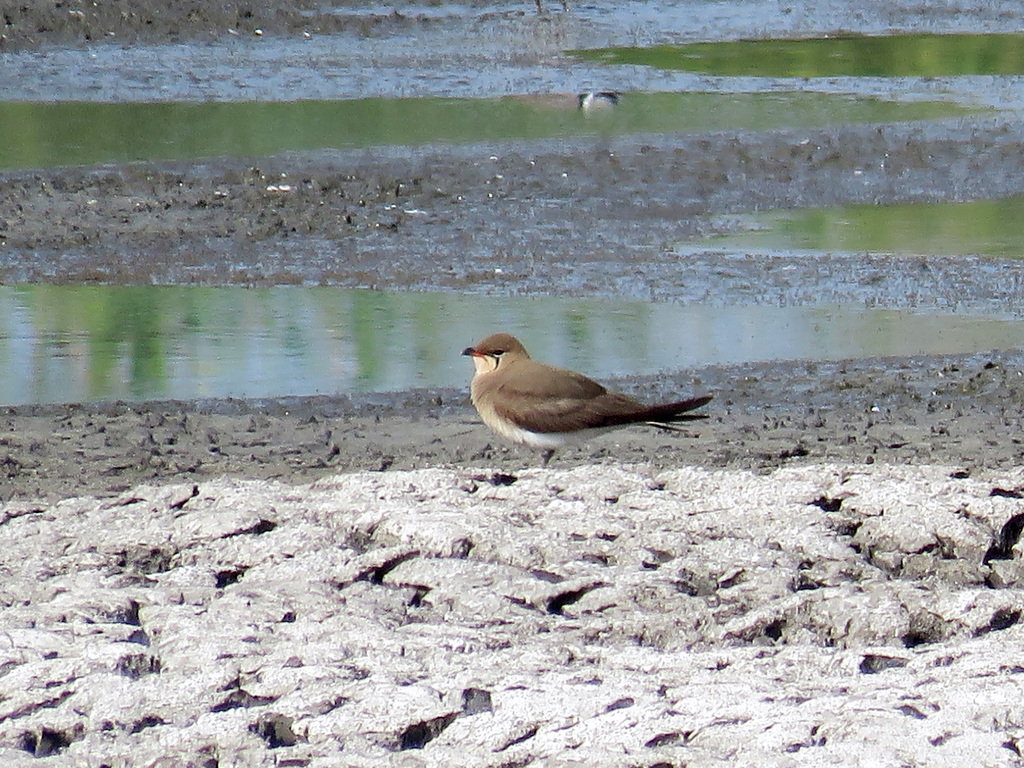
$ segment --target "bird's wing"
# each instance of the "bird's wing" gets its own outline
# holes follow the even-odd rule
[[[604,428],[643,419],[629,418],[630,415],[645,412],[645,406],[625,396],[606,392],[603,387],[598,391],[579,382],[579,388],[563,383],[557,394],[549,390],[546,394],[533,389],[517,390],[506,385],[502,389],[501,397],[494,400],[494,407],[499,415],[526,430],[542,433],[567,433],[585,429]]]
[[[542,433],[564,433],[587,429],[601,429],[648,421],[676,421],[704,417],[684,414],[708,402],[711,397],[700,397],[674,403],[648,406],[622,394],[608,392],[605,387],[583,375],[564,369],[551,367],[531,360],[518,361],[515,370],[494,390],[493,407],[499,416],[526,430]]]
[[[586,400],[598,397],[607,393],[607,389],[597,382],[583,375],[570,370],[558,368],[530,360],[518,361],[514,371],[510,370],[507,378],[499,387],[503,397],[525,398],[533,400],[547,400],[570,399]]]
[[[706,416],[687,413],[706,403],[711,397],[703,397],[662,405],[648,406],[621,394],[605,392],[594,397],[584,398],[564,397],[556,398],[550,397],[544,398],[520,394],[514,397],[506,396],[495,402],[495,409],[499,415],[524,429],[542,433],[564,433],[587,429],[601,429],[654,421],[670,422],[706,418]]]

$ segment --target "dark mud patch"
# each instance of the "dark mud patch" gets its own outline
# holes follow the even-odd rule
[[[60,498],[84,493],[115,494],[141,482],[192,482],[223,475],[301,482],[351,470],[392,471],[437,466],[487,466],[509,475],[540,463],[536,453],[506,445],[481,424],[461,390],[424,390],[345,397],[288,398],[270,401],[229,400],[16,407],[0,410],[0,501]],[[619,380],[618,387],[650,402],[698,392],[714,393],[707,419],[678,434],[633,427],[556,454],[552,467],[646,463],[663,468],[690,466],[766,470],[818,462],[946,464],[968,473],[979,468],[1008,468],[1024,462],[1024,353],[928,358],[886,358],[824,363],[784,362],[709,368],[680,374]]]
[[[328,9],[320,2],[270,0],[266,2],[168,2],[160,0],[126,3],[85,3],[72,1],[41,3],[4,3],[1,7],[0,44],[3,50],[11,51],[56,45],[81,45],[101,42],[123,44],[216,40],[234,36],[326,34],[346,32],[368,35],[413,31],[430,20],[421,14],[404,15],[399,8],[410,3],[394,3],[357,13],[340,12],[346,5],[357,9],[358,3],[333,2]]]
[[[741,260],[707,250],[680,260],[675,244],[733,226],[724,214],[814,205],[965,200],[1024,194],[1024,130],[1017,123],[991,119],[754,134],[742,133],[593,140],[527,142],[490,146],[374,150],[168,164],[5,173],[1,177],[8,191],[0,201],[0,278],[5,282],[148,284],[303,284],[351,287],[618,296],[718,303],[777,300],[905,307],[909,298],[926,306],[956,306],[997,296],[1005,307],[1007,286],[1020,286],[1017,264],[999,263],[998,282],[983,264],[934,257],[920,270],[915,262],[883,259],[898,274],[910,269],[922,279],[910,298],[880,263],[863,269],[873,257],[822,256],[827,265],[800,255]]]

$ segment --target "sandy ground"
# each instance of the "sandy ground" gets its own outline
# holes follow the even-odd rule
[[[251,401],[78,404],[0,409],[0,751],[6,764],[135,765],[607,765],[612,766],[1021,765],[1020,562],[1024,354],[994,352],[956,357],[750,364],[610,382],[646,400],[712,391],[709,419],[681,435],[629,429],[562,453],[543,471],[532,453],[500,444],[480,425],[461,390]],[[709,253],[682,267],[666,243],[730,226],[728,213],[821,203],[978,199],[1024,193],[1024,133],[1015,118],[990,116],[938,123],[623,139],[601,147],[585,141],[526,142],[498,147],[425,148],[4,173],[0,212],[0,277],[5,281],[332,285],[491,292],[614,295],[712,303],[854,301],[879,306],[1021,308],[1021,267],[1009,262],[831,257],[728,260]],[[435,56],[458,19],[528,28],[537,45],[515,57],[560,72],[552,52],[573,43],[588,20],[607,38],[657,33],[614,32],[594,9],[546,13],[467,3],[459,18],[414,11],[325,14],[318,7],[149,2],[123,6],[2,4],[2,67],[26,73],[12,87],[53,94],[62,57],[261,37],[347,34],[377,46],[415,33]],[[819,7],[750,3],[744,24],[773,34],[894,29],[1015,29],[1021,12],[1014,4],[962,3],[941,8],[850,3]],[[699,5],[701,28],[741,32],[734,4]],[[270,195],[266,186],[283,172],[300,181],[293,196]]]

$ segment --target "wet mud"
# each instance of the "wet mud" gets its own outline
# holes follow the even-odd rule
[[[969,258],[891,259],[866,254],[784,255],[743,260],[711,250],[681,258],[675,247],[690,239],[735,228],[729,214],[813,205],[955,201],[1024,195],[1024,129],[1007,118],[777,132],[623,138],[596,147],[592,140],[521,142],[510,145],[377,150],[93,168],[0,173],[7,192],[0,202],[0,278],[7,282],[251,285],[300,284],[399,290],[448,290],[511,294],[545,293],[715,303],[862,303],[872,306],[950,306],[995,298],[1019,307],[1021,276],[1018,262],[980,262]],[[908,271],[922,282],[908,293],[903,277]]]
[[[320,396],[259,401],[227,400],[25,406],[0,410],[0,486],[5,500],[57,499],[85,494],[113,495],[142,482],[196,482],[225,475],[298,482],[356,470],[385,472],[439,466],[453,467],[486,465],[508,473],[539,466],[538,453],[505,444],[480,423],[464,390],[416,390],[407,392],[339,397]],[[649,402],[708,392],[716,397],[705,409],[709,417],[678,433],[632,427],[556,453],[552,467],[607,467],[641,462],[662,468],[694,466],[762,471],[821,462],[938,464],[958,466],[965,472],[1016,467],[1024,460],[1024,356],[1019,352],[945,357],[884,358],[818,363],[784,362],[714,367],[668,375],[617,380],[609,384]]]
[[[416,21],[406,19],[399,11],[343,14],[325,10],[322,3],[301,0],[294,2],[269,1],[256,4],[241,2],[195,2],[175,3],[152,0],[130,4],[62,2],[43,4],[4,3],[0,42],[6,52],[50,46],[101,43],[133,44],[151,42],[177,42],[198,43],[240,35],[358,32],[364,34],[393,32],[412,26]],[[355,4],[332,3],[332,8]]]
[[[739,226],[732,214],[812,205],[971,200],[1024,194],[1024,130],[1015,117],[981,116],[956,120],[798,130],[507,142],[493,145],[394,148],[4,172],[0,206],[0,280],[6,282],[251,285],[300,284],[386,289],[625,297],[717,305],[851,303],[873,306],[1020,311],[1024,284],[1021,262],[973,258],[913,258],[857,254],[785,255],[739,258],[708,249],[679,253],[680,242]],[[462,391],[258,402],[91,404],[4,410],[1,498],[115,491],[142,480],[228,474],[299,480],[338,470],[404,468],[487,459],[508,468],[528,465],[534,458],[498,444],[475,423]],[[565,456],[568,463],[598,460],[763,468],[803,459],[891,459],[1001,466],[1019,456],[1016,445],[1020,360],[1012,354],[986,369],[987,358],[862,361],[820,365],[777,363],[700,371],[636,384],[651,400],[707,388],[717,396],[699,440],[630,433]],[[257,29],[288,38],[313,25],[342,36],[353,19],[383,27],[363,38],[379,46],[414,22],[399,9],[385,17],[368,8],[328,14],[293,4],[154,4],[114,14],[107,4],[8,11],[5,51],[36,49],[40,55],[112,45],[98,30],[111,27],[124,50],[151,43],[205,44],[211,35]],[[406,53],[411,69],[419,52],[456,44],[444,34],[461,24],[485,22],[496,9],[473,5],[421,19],[421,46]],[[566,16],[555,10],[504,10],[524,24],[608,24],[602,5]],[[730,24],[779,23],[768,6],[753,5]],[[892,20],[912,28],[929,22],[915,9],[891,6]],[[853,4],[835,9],[835,23],[870,28]],[[987,11],[965,4],[960,11],[985,27],[999,24]],[[518,55],[543,62],[547,37]]]

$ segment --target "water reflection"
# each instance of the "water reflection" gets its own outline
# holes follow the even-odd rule
[[[257,156],[289,150],[468,142],[637,133],[776,128],[927,119],[968,114],[966,109],[950,104],[923,102],[901,104],[874,99],[811,93],[766,94],[629,93],[615,110],[589,116],[576,109],[576,95],[487,99],[363,99],[339,101],[168,103],[0,102],[0,168],[43,167],[157,159],[190,159],[228,155]]]
[[[547,298],[527,299],[289,287],[253,288],[53,286],[0,287],[0,403],[247,396],[258,397],[402,389],[417,386],[466,386],[471,370],[459,353],[464,347],[498,328],[518,334],[537,358],[607,377],[741,361],[794,358],[833,359],[878,354],[949,353],[1020,347],[1024,342],[1024,322],[996,318],[932,315],[835,307],[710,307]]]
[[[999,200],[987,200],[964,203],[921,203],[894,205],[856,205],[776,211],[738,217],[743,231],[710,240],[714,247],[726,250],[784,251],[863,252],[922,255],[979,255],[1018,259],[1024,257],[1024,196]]]
[[[977,75],[1024,75],[1024,34],[908,34],[871,37],[848,36],[786,40],[755,40],[658,46],[643,48],[617,48],[572,51],[580,57],[605,63],[649,66],[667,70],[681,70],[723,76],[798,77],[806,78],[852,76],[857,77],[947,77]]]

